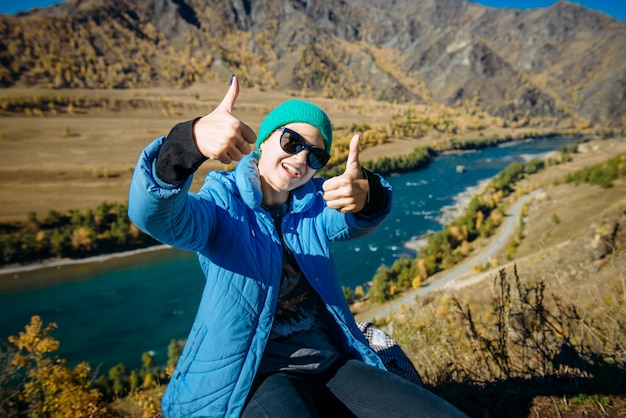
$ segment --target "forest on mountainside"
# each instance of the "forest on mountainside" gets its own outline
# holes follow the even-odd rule
[[[517,124],[539,118],[544,126],[572,122],[623,128],[626,124],[626,99],[620,94],[626,84],[626,24],[571,2],[559,2],[548,8],[525,10],[491,9],[466,0],[426,0],[380,4],[370,0],[348,3],[337,0],[325,0],[312,3],[291,1],[279,5],[266,0],[249,3],[227,0],[208,3],[200,0],[181,2],[134,1],[72,1],[14,16],[0,15],[0,86],[21,87],[108,89],[131,89],[164,86],[181,89],[199,82],[223,79],[236,72],[243,86],[264,91],[296,91],[337,99],[370,99],[390,102],[458,106],[473,102],[479,109]]]

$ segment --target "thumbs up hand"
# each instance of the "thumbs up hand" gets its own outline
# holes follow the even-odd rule
[[[345,213],[349,212],[356,213],[361,211],[367,203],[367,199],[369,191],[369,184],[359,162],[359,152],[360,134],[355,134],[351,139],[348,158],[346,164],[346,170],[342,175],[326,180],[323,185],[324,194],[323,196],[327,203],[328,207],[333,208]]]
[[[234,106],[239,93],[239,86],[237,78],[233,76],[231,80],[231,84],[221,103],[209,114],[199,119],[194,123],[193,132],[195,142],[198,149],[205,157],[219,161],[226,164],[239,160],[252,151],[251,145],[256,142],[256,134],[250,127],[232,115]]]

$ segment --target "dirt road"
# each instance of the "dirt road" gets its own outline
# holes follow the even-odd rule
[[[417,289],[407,291],[399,298],[389,302],[372,308],[355,316],[358,321],[371,321],[377,318],[383,318],[398,311],[401,305],[408,306],[414,303],[417,297],[422,297],[431,292],[466,284],[466,280],[471,279],[472,283],[478,282],[488,276],[492,272],[482,273],[473,273],[473,266],[487,262],[494,257],[496,253],[502,249],[515,230],[523,205],[540,193],[542,189],[538,189],[522,197],[512,206],[509,214],[494,236],[489,241],[486,247],[479,249],[477,253],[457,265],[453,268],[439,273],[434,281]]]

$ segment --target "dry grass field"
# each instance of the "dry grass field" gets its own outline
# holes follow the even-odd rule
[[[107,104],[103,106],[66,108],[54,113],[44,112],[38,116],[0,111],[0,153],[4,159],[0,171],[0,222],[15,219],[22,219],[31,211],[42,217],[51,209],[63,212],[69,209],[83,210],[95,207],[102,202],[125,202],[132,170],[139,154],[150,141],[158,136],[167,134],[176,123],[207,114],[218,104],[227,90],[226,83],[211,82],[179,90],[161,88],[126,90],[53,90],[12,88],[0,90],[0,101],[10,98],[35,98],[60,96],[78,101],[83,100]],[[373,127],[384,127],[410,106],[362,100],[344,101],[314,97],[305,97],[325,108],[335,127],[336,143],[351,136],[350,127],[354,124],[367,124]],[[265,92],[258,89],[242,87],[233,114],[256,130],[264,116],[274,107],[286,99],[302,98],[300,92]],[[363,161],[376,159],[382,156],[396,156],[406,154],[419,145],[435,145],[441,140],[477,138],[478,132],[468,130],[453,136],[434,132],[415,139],[394,139],[390,142],[371,148],[363,148],[361,156]],[[484,137],[524,134],[523,128],[514,131],[496,127],[488,126],[479,134]],[[411,106],[415,112],[436,119],[446,109]],[[198,186],[208,170],[221,168],[221,164],[208,162],[201,167],[196,178]],[[462,115],[458,119],[463,126],[476,123]]]
[[[119,100],[123,105],[117,110],[94,109],[89,112],[40,117],[26,116],[0,116],[0,151],[5,162],[0,169],[0,219],[21,218],[32,210],[43,216],[51,208],[59,211],[93,208],[103,201],[123,202],[126,198],[132,169],[141,150],[155,137],[166,134],[175,123],[207,113],[220,100],[218,86],[206,86],[207,95],[193,90],[169,92],[159,90],[139,91],[108,91],[104,92],[76,91],[58,92],[67,95],[97,95]],[[263,110],[243,105],[237,111],[237,116],[257,124]],[[50,94],[46,91],[9,89],[1,91],[2,95],[22,96]],[[155,104],[154,109],[132,107],[128,102],[133,96]],[[169,105],[164,102],[177,103],[179,109],[169,114],[163,111]]]
[[[554,182],[585,167],[600,163],[626,151],[626,141],[622,140],[597,141],[581,146],[579,154],[575,155],[572,162],[562,165],[549,167],[520,184],[520,188],[541,186],[544,192],[530,205],[524,232],[527,237],[518,248],[517,257],[523,257],[560,244],[566,240],[587,232],[593,222],[607,213],[612,213],[626,208],[626,185],[618,181],[613,188],[603,189],[597,186],[567,184],[555,186]],[[554,223],[553,214],[559,219],[558,223]]]
[[[94,208],[103,201],[125,202],[132,170],[139,154],[150,141],[158,136],[167,134],[176,123],[209,113],[220,101],[227,88],[224,84],[212,83],[181,90],[152,89],[142,90],[111,90],[103,91],[73,90],[5,89],[0,91],[0,99],[8,97],[33,97],[45,95],[58,95],[107,99],[109,103],[120,103],[115,109],[98,109],[78,110],[53,116],[0,115],[0,152],[4,162],[0,168],[0,220],[23,219],[30,211],[42,216],[52,209],[59,211]],[[361,103],[357,105],[330,100],[310,98],[329,113],[335,126],[348,126],[354,123],[385,124],[390,118],[389,105]],[[256,130],[263,117],[277,104],[294,96],[287,93],[266,92],[242,88],[234,114]],[[199,184],[207,170],[221,168],[220,164],[208,162],[200,170],[196,180]],[[400,152],[415,147],[416,143],[401,144]]]

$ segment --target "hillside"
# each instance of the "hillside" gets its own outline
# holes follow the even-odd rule
[[[235,72],[246,86],[264,90],[311,92],[330,98],[367,98],[392,102],[450,106],[484,110],[516,126],[590,123],[601,126],[626,126],[626,23],[562,0],[547,9],[492,9],[465,0],[400,0],[383,4],[370,0],[351,1],[329,0],[310,2],[291,0],[287,2],[223,0],[211,2],[196,0],[122,0],[70,0],[55,6],[13,16],[0,15],[0,85],[57,88],[129,88],[164,86],[182,87],[211,80],[225,79]]]
[[[548,417],[621,416],[626,412],[624,354],[625,339],[624,283],[626,268],[626,182],[619,180],[609,189],[587,184],[563,183],[567,175],[606,161],[626,151],[626,142],[622,139],[594,142],[583,145],[570,163],[551,167],[528,177],[517,186],[520,192],[540,188],[540,192],[527,204],[517,228],[510,236],[497,235],[478,245],[476,252],[483,251],[497,240],[502,240],[501,250],[491,261],[491,268],[484,272],[479,268],[467,274],[457,273],[455,279],[435,292],[417,291],[392,314],[385,313],[376,320],[398,340],[426,381],[472,416]],[[357,319],[371,317],[373,312],[390,312],[382,306],[377,306],[357,314]],[[461,270],[456,266],[429,279],[429,283]],[[519,242],[511,252],[513,241]]]

